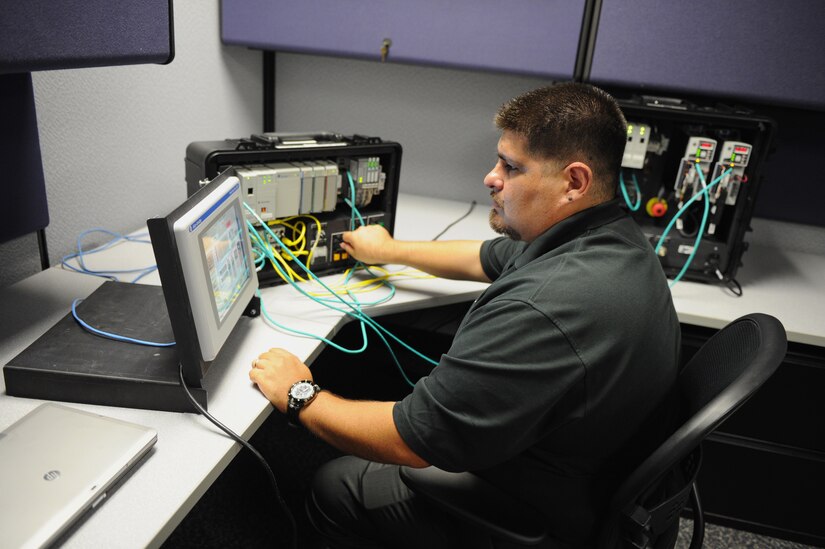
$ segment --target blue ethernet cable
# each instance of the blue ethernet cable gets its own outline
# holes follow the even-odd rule
[[[154,347],[170,347],[175,345],[175,342],[161,343],[141,340],[104,331],[93,327],[80,318],[76,310],[77,304],[83,299],[75,299],[72,304],[71,309],[74,319],[86,330],[99,336],[118,341],[125,342]]]
[[[151,240],[144,240],[146,233],[131,236],[118,233],[102,228],[92,228],[79,233],[77,240],[77,252],[64,256],[61,260],[62,265],[72,271],[108,279],[119,283],[118,274],[139,273],[130,283],[134,283],[158,269],[156,265],[135,269],[111,270],[102,271],[90,269],[85,264],[84,257],[88,255],[101,252],[110,248],[122,240],[134,242],[151,244]],[[94,334],[114,340],[149,346],[166,347],[175,345],[175,343],[161,343],[145,341],[102,331],[93,327],[81,319],[78,314],[76,308],[81,299],[75,299],[72,304],[71,310],[74,318],[83,328]],[[89,234],[98,232],[113,236],[112,240],[91,251],[83,251],[83,239]],[[76,257],[79,267],[69,264],[68,261]]]
[[[136,269],[114,270],[94,270],[87,267],[84,260],[85,256],[101,252],[108,249],[117,243],[122,240],[141,243],[151,243],[151,241],[142,239],[147,235],[144,233],[132,236],[125,235],[101,228],[92,228],[84,231],[79,234],[77,240],[77,252],[65,256],[60,260],[63,267],[76,272],[104,278],[114,281],[120,281],[116,275],[123,274],[138,273],[137,277],[131,281],[133,283],[153,272],[157,269],[156,265]],[[95,232],[103,233],[114,237],[109,242],[91,251],[84,251],[82,241],[89,234]],[[70,264],[68,261],[77,258],[79,267]]]

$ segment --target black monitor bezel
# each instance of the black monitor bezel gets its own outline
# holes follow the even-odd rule
[[[182,367],[184,382],[191,387],[202,387],[202,380],[212,361],[204,360],[198,335],[175,235],[174,226],[178,219],[186,214],[226,180],[234,175],[233,170],[227,170],[200,189],[174,210],[166,216],[148,219],[147,224],[170,320],[175,337],[178,356]]]

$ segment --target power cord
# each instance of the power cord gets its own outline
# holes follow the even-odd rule
[[[292,534],[290,546],[294,549],[297,549],[297,525],[294,516],[283,499],[277,480],[270,466],[264,457],[248,442],[243,439],[209,413],[198,403],[189,390],[185,382],[183,375],[183,365],[179,362],[179,377],[180,383],[190,401],[199,413],[221,430],[252,453],[256,457],[263,467],[272,486],[276,496],[279,506],[288,520],[292,529]]]
[[[734,278],[730,278],[724,282],[724,286],[736,297],[742,297],[743,293],[743,290],[739,282]]]
[[[179,361],[179,377],[180,383],[186,395],[196,410],[231,438],[250,451],[262,465],[273,488],[279,505],[290,524],[292,531],[291,545],[292,549],[297,549],[297,527],[295,518],[283,499],[274,473],[266,460],[259,451],[206,411],[193,396],[186,385],[183,375],[183,365]],[[76,309],[76,303],[81,300],[77,299],[72,303],[72,313],[76,321],[85,329],[97,335],[119,341],[159,347],[167,347],[175,345],[175,343],[159,343],[149,342],[98,330],[79,318]]]
[[[477,203],[475,200],[471,201],[469,210],[463,215],[454,221],[449,224],[431,240],[436,241],[442,236],[451,228],[461,221],[466,218],[471,214],[475,207]]]

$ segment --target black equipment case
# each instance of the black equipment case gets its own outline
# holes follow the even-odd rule
[[[226,170],[233,170],[241,180],[246,200],[278,236],[295,241],[297,225],[307,232],[301,238],[304,243],[302,260],[311,250],[310,265],[314,274],[321,275],[344,271],[356,262],[340,250],[341,233],[361,224],[382,224],[392,233],[394,228],[402,150],[398,143],[385,141],[380,138],[325,132],[314,133],[269,133],[253,135],[249,138],[193,142],[186,149],[186,176],[187,192],[190,196],[204,184]],[[268,261],[265,268],[257,273],[261,285],[279,284],[284,280]],[[253,221],[263,238],[278,247],[257,221]],[[284,252],[284,256],[300,276],[307,277]],[[357,213],[352,210],[351,203],[356,205]]]

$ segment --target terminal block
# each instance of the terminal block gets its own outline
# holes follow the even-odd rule
[[[622,161],[622,168],[639,169],[643,169],[651,134],[651,129],[649,125],[627,122],[627,140]]]
[[[719,160],[715,165],[713,173],[713,182],[720,178],[710,196],[713,205],[711,211],[711,220],[708,226],[708,234],[714,234],[723,216],[723,209],[727,206],[735,206],[741,186],[747,179],[745,173],[752,151],[752,146],[747,143],[735,141],[725,141],[721,147]]]
[[[681,209],[690,198],[701,190],[701,179],[707,184],[711,165],[716,151],[717,141],[706,137],[691,137],[689,141],[679,167],[674,189],[677,200],[677,211]],[[684,230],[684,220],[681,216],[676,222],[676,226],[679,231]]]

